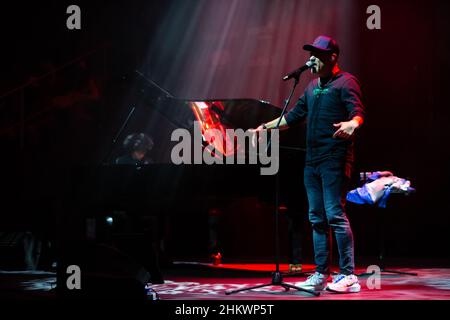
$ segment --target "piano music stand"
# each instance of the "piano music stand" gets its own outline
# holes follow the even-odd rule
[[[275,270],[272,274],[272,279],[270,283],[263,284],[231,291],[225,291],[225,294],[228,295],[244,291],[256,289],[269,286],[282,286],[287,292],[291,289],[295,289],[301,291],[311,294],[318,297],[321,293],[299,287],[283,282],[283,275],[280,271],[279,264],[279,199],[279,171],[276,174],[275,193],[276,191],[275,200]],[[276,126],[275,129],[278,129],[280,124],[281,120],[286,112],[288,106],[295,90],[296,86],[298,85],[300,74],[298,74],[292,78],[294,78],[294,84],[292,88],[289,96],[285,103],[284,107],[282,111]],[[271,144],[271,140],[270,139],[266,151],[267,153],[270,148]]]
[[[111,161],[111,157],[116,147],[117,143],[123,132],[128,125],[136,110],[136,106],[131,106],[129,111],[126,117],[116,134],[112,141],[110,146],[105,156],[102,160],[100,164],[109,164]],[[134,72],[152,86],[157,88],[168,97],[173,97],[173,95],[159,86],[159,85],[150,79],[145,76],[144,74],[137,70]]]

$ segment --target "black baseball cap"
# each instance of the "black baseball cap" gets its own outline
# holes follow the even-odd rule
[[[324,35],[320,35],[314,40],[313,44],[307,44],[303,46],[303,49],[307,51],[312,51],[316,50],[324,52],[333,53],[335,53],[339,55],[340,50],[338,45],[336,41],[332,38]]]

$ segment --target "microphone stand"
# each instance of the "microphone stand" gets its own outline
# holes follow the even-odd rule
[[[275,186],[276,190],[275,205],[275,272],[272,273],[272,279],[270,283],[263,284],[231,291],[225,291],[225,294],[228,295],[244,291],[270,286],[279,286],[283,287],[287,291],[293,289],[311,294],[315,296],[319,296],[321,292],[317,292],[296,286],[283,282],[283,275],[280,271],[279,264],[279,200],[279,174],[277,171],[276,176],[276,181]],[[288,98],[285,102],[285,104],[275,128],[273,129],[278,129],[292,97],[295,90],[299,82],[300,73],[296,73],[292,78],[294,79],[294,83]],[[271,145],[271,140],[269,140],[266,150],[267,153]]]

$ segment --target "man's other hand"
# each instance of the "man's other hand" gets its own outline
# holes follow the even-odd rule
[[[350,121],[333,124],[334,127],[338,130],[334,133],[333,138],[338,138],[347,139],[351,138],[355,131],[359,126],[359,122],[355,120],[350,120]]]
[[[253,133],[252,140],[252,145],[254,149],[257,145],[257,141],[258,142],[260,138],[259,133],[260,132],[264,130],[265,130],[262,124],[255,129],[249,129],[248,131],[252,132]]]

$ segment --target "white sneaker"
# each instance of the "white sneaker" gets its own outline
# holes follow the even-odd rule
[[[361,287],[356,276],[352,274],[353,275],[346,275],[340,274],[335,277],[334,276],[333,282],[328,285],[326,289],[333,292],[340,293],[355,293],[360,292]]]
[[[327,282],[328,276],[320,273],[319,272],[315,272],[315,273],[309,276],[306,281],[296,283],[295,286],[300,287],[306,289],[317,291],[321,291],[325,289],[327,286]]]

